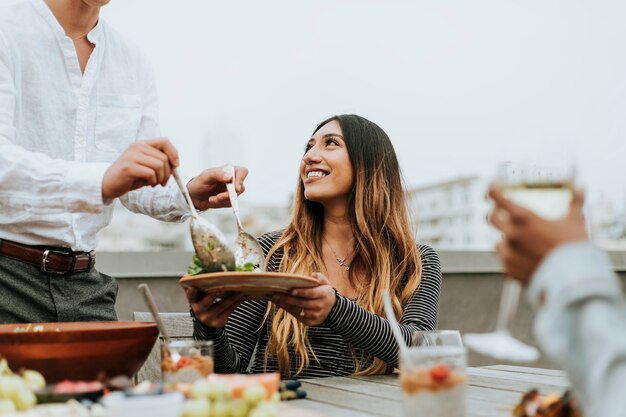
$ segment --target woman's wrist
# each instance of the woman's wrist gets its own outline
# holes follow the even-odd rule
[[[189,312],[191,317],[194,324],[200,326],[203,330],[204,332],[214,334],[218,334],[222,332],[224,328],[215,328],[208,325],[201,321],[197,316],[193,310],[193,309],[190,305]]]

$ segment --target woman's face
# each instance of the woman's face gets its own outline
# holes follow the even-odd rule
[[[353,186],[354,179],[352,165],[342,133],[341,127],[335,119],[320,128],[307,143],[305,154],[300,165],[300,174],[304,187],[304,195],[307,200],[318,202],[323,204],[335,200],[347,198]]]

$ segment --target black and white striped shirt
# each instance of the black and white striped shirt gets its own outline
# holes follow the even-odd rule
[[[373,355],[393,367],[398,367],[398,348],[387,320],[361,307],[357,303],[338,293],[336,304],[323,325],[308,328],[308,337],[317,360],[309,353],[310,365],[299,374],[299,378],[351,375],[355,370],[353,349],[358,355],[362,352]],[[271,323],[263,323],[268,301],[248,301],[243,303],[233,312],[224,328],[214,329],[194,320],[194,338],[202,340],[214,340],[215,372],[224,373],[245,372],[256,348],[256,352],[251,368],[253,372],[278,372],[278,361],[274,358],[268,358],[267,368],[264,368],[264,352],[270,337]],[[422,263],[421,283],[405,306],[400,324],[404,339],[408,343],[416,330],[436,330],[441,282],[441,271],[439,257],[430,246],[419,245]],[[266,255],[282,234],[273,231],[258,238]],[[268,261],[267,271],[277,271],[283,254],[278,250]],[[297,368],[294,351],[290,348],[291,374],[295,375]]]

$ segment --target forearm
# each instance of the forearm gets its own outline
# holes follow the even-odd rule
[[[398,347],[393,335],[390,323],[385,319],[359,306],[354,302],[338,294],[336,304],[327,320],[323,325],[329,327],[349,341],[353,346],[375,356],[393,367],[398,367]],[[399,324],[404,341],[408,346],[411,342],[413,334],[417,331],[434,330],[436,326],[436,321],[404,318]]]
[[[153,187],[144,187],[130,192],[119,198],[123,205],[129,210],[136,213],[144,214],[162,221],[175,222],[183,222],[189,217],[190,213],[189,209],[180,191],[177,187],[172,177],[166,187],[159,186]]]
[[[539,308],[535,324],[535,333],[545,352],[567,371],[586,414],[590,417],[608,417],[621,415],[626,406],[626,396],[622,395],[626,383],[626,307],[619,283],[612,271],[607,255],[587,243],[567,245],[555,250],[541,266],[533,279],[529,294],[532,302],[538,303],[543,298],[543,304]]]

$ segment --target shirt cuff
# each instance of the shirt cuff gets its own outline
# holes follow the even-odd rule
[[[68,208],[72,211],[77,212],[101,212],[105,204],[110,204],[112,200],[108,202],[103,201],[102,192],[102,184],[105,173],[111,164],[107,163],[93,163],[85,164],[81,163],[79,164],[70,164],[65,176],[67,187],[65,195]]]
[[[551,252],[541,264],[532,279],[528,291],[528,297],[531,304],[536,310],[544,304],[559,305],[569,305],[579,300],[593,296],[619,297],[622,293],[619,283],[613,271],[612,265],[606,253],[589,242],[585,241],[561,245]]]
[[[182,192],[177,185],[172,175],[165,187],[166,192],[162,195],[167,199],[165,204],[168,208],[168,214],[169,218],[165,221],[172,221],[183,222],[187,220],[191,217],[191,212],[188,204]]]
[[[185,221],[191,217],[191,211],[187,202],[181,190],[180,191],[177,185],[172,188],[174,188],[174,192],[173,196],[172,201],[173,206],[181,213],[181,221]]]
[[[195,314],[192,315],[193,322],[194,334],[194,338],[201,340],[211,340],[215,341],[217,339],[224,338],[226,335],[225,328],[221,328],[217,329],[208,326],[196,318]]]

